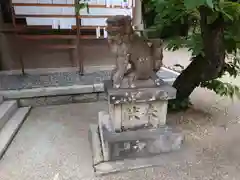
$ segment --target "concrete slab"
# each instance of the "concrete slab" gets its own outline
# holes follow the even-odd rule
[[[94,176],[93,172],[90,147],[87,136],[88,136],[89,123],[96,123],[98,111],[106,110],[107,104],[102,102],[100,103],[93,103],[73,104],[57,106],[38,107],[33,109],[16,136],[0,162],[0,180],[8,180],[9,178],[12,180],[19,179],[30,180],[52,180],[57,173],[59,173],[59,179],[74,180],[82,179],[86,180]]]
[[[2,129],[5,124],[11,117],[15,112],[17,109],[17,101],[13,100],[11,101],[7,101],[3,102],[0,106],[0,130]]]
[[[0,131],[0,158],[3,156],[7,148],[16,134],[28,114],[30,110],[30,107],[25,107],[23,108],[19,108],[13,116],[8,121]]]

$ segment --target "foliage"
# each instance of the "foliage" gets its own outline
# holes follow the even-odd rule
[[[168,24],[170,25],[165,24],[164,26],[160,27],[158,27],[157,32],[156,30],[154,34],[153,31],[156,28],[152,25],[156,24],[154,22],[155,19],[158,14],[156,10],[155,12],[154,5],[155,7],[154,1],[150,0],[142,0],[143,4],[143,21],[146,29],[152,29],[151,33],[148,33],[149,36],[155,35],[155,37],[157,36],[163,39],[165,39],[174,35],[175,36],[183,36],[187,33],[187,29],[188,29],[186,24],[182,24],[181,20],[178,20],[173,23]]]
[[[83,0],[83,3],[82,1],[80,2],[79,0],[79,3],[75,5],[75,12],[78,16],[79,14],[81,9],[87,8],[87,12],[89,12],[89,7],[87,1],[88,0]]]
[[[229,83],[223,82],[219,79],[214,79],[214,80],[203,82],[200,85],[200,87],[203,87],[209,89],[213,91],[217,94],[221,96],[227,96],[233,98],[235,94],[240,100],[240,87],[237,86]],[[220,78],[224,75],[228,75],[235,78],[240,75],[240,59],[236,54],[232,61],[229,62],[225,64],[225,69],[223,73],[219,78]]]
[[[239,99],[240,97],[240,88],[238,86],[230,84],[230,83],[221,82],[221,81],[216,79],[214,80],[213,80],[201,83],[201,87],[207,88],[214,91],[216,93],[221,96],[228,96],[232,98],[233,98],[235,94]]]
[[[153,9],[156,13],[155,19],[154,23],[151,28],[155,28],[157,31],[161,32],[164,27],[170,26],[179,21],[183,24],[188,25],[188,34],[185,36],[173,36],[166,40],[167,44],[166,48],[173,51],[177,50],[183,47],[187,48],[192,54],[192,57],[200,56],[205,57],[204,51],[204,47],[202,35],[202,30],[200,24],[201,15],[200,12],[200,8],[203,7],[208,9],[207,24],[212,25],[216,21],[218,17],[222,16],[224,20],[224,38],[225,52],[227,56],[232,56],[233,58],[227,61],[221,73],[218,78],[213,80],[201,83],[200,86],[212,90],[218,94],[222,96],[228,96],[232,97],[236,94],[240,99],[240,88],[236,86],[229,83],[221,82],[220,78],[224,75],[228,74],[230,76],[236,78],[240,73],[240,60],[238,50],[240,47],[240,0],[171,0],[144,0],[143,2]]]

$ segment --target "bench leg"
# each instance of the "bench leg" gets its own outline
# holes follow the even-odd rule
[[[84,64],[83,66],[84,53],[80,46],[81,45],[78,45],[77,52],[77,58],[79,59],[77,59],[79,67],[79,71],[80,75],[84,75]]]
[[[76,63],[75,60],[74,50],[70,48],[69,51],[69,58],[71,62],[71,66],[74,67]],[[72,40],[68,40],[68,44],[70,45],[74,42]]]
[[[20,59],[19,57],[20,62],[22,75],[25,75],[25,71],[23,58],[23,54],[21,52],[20,54]]]
[[[74,59],[75,54],[74,50],[70,49],[69,51],[69,55],[71,63],[71,66],[74,67],[75,65],[75,57]]]

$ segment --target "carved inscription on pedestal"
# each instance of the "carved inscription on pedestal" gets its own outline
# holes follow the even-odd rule
[[[165,116],[162,115],[162,113],[166,112],[167,106],[167,101],[158,101],[156,102],[128,104],[123,104],[122,107],[122,125],[124,129],[143,127],[153,127],[157,128],[158,127],[165,124],[166,120]]]

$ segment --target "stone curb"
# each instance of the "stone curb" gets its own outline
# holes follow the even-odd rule
[[[105,93],[95,93],[96,92],[92,93],[78,94],[72,95],[68,95],[50,96],[39,97],[27,98],[22,98],[18,100],[19,102],[19,106],[24,107],[29,106],[34,107],[50,105],[59,105],[63,104],[80,103],[85,103],[101,101],[106,101],[107,99]]]
[[[94,92],[94,85],[74,85],[70,86],[53,87],[39,88],[26,89],[18,90],[8,90],[0,91],[0,96],[2,96],[7,99],[11,99],[28,98],[40,97],[49,96],[65,95],[74,94],[79,94],[90,93]]]

